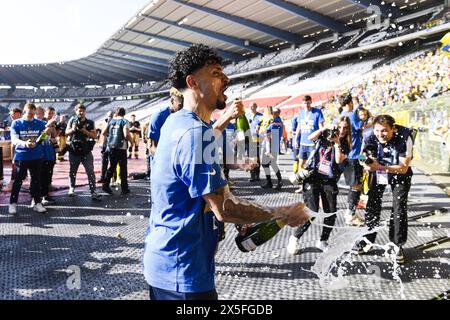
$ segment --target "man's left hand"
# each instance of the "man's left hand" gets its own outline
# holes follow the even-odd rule
[[[231,119],[235,119],[240,116],[243,115],[245,115],[245,111],[244,106],[241,100],[234,100],[230,107],[228,108],[226,112],[227,116]]]

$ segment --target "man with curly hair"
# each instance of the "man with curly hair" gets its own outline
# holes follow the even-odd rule
[[[169,78],[174,86],[184,95],[184,108],[170,115],[162,128],[157,151],[154,158],[151,175],[152,211],[146,235],[143,260],[145,277],[150,287],[150,299],[155,300],[195,300],[218,299],[214,279],[214,257],[218,243],[223,235],[224,222],[243,224],[278,219],[292,226],[304,224],[309,218],[303,203],[296,203],[289,206],[270,208],[257,205],[233,196],[230,192],[226,181],[221,173],[217,151],[217,139],[230,120],[244,114],[242,102],[235,100],[220,119],[211,126],[211,115],[217,109],[225,109],[227,97],[224,93],[227,88],[229,81],[221,66],[221,59],[213,49],[203,45],[194,45],[174,56],[169,69]],[[237,168],[250,168],[254,166],[246,163],[234,166]]]

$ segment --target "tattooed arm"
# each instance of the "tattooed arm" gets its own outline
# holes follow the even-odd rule
[[[293,227],[302,225],[308,221],[310,217],[307,213],[307,209],[303,203],[296,203],[288,206],[276,207],[268,207],[247,201],[247,200],[232,195],[227,186],[217,190],[214,192],[203,196],[208,205],[214,213],[216,217],[219,221],[239,224],[246,224],[271,220],[275,219],[280,220]]]

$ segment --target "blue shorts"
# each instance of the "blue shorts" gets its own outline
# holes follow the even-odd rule
[[[299,154],[299,159],[303,160],[307,160],[312,152],[313,152],[315,147],[314,146],[310,146],[300,145]]]
[[[149,292],[151,300],[218,300],[218,296],[216,290],[214,289],[210,291],[197,293],[185,293],[167,290],[158,288],[151,286],[149,286]]]

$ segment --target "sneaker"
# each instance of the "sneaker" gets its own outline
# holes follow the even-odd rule
[[[405,262],[405,256],[403,248],[400,245],[399,250],[396,255],[396,260],[399,265],[403,265]]]
[[[16,215],[17,213],[17,203],[11,203],[13,204],[9,204],[8,210],[9,214]]]
[[[323,252],[325,252],[328,248],[328,242],[326,241],[317,240],[315,246],[315,247],[319,249]]]
[[[345,213],[344,214],[344,220],[347,225],[351,225],[353,218],[353,211],[349,209],[346,209]]]
[[[369,253],[373,251],[374,251],[374,247],[370,244],[366,244],[366,242],[360,242],[354,247],[352,251],[356,252],[356,254],[361,255]]]
[[[286,250],[287,248],[287,252],[292,255],[297,255],[299,252],[301,248],[300,245],[300,239],[292,235],[291,234]]]
[[[69,187],[68,195],[70,196],[74,196],[75,192],[74,193],[74,188],[73,187]]]
[[[357,213],[352,217],[352,218],[350,222],[351,225],[360,227],[365,225],[365,219],[361,214]]]
[[[271,183],[267,183],[263,185],[260,187],[264,189],[269,189],[273,188],[273,185]]]
[[[93,192],[91,194],[91,199],[94,200],[99,200],[101,196],[102,195],[97,194],[99,193]]]
[[[111,186],[103,185],[102,188],[102,190],[111,195],[113,194],[113,192],[111,188],[109,187]]]
[[[57,202],[54,199],[49,196],[45,196],[47,197],[43,197],[42,202],[43,205],[51,204],[55,204]]]
[[[33,207],[33,211],[35,211],[41,213],[46,213],[47,211],[47,209],[41,204],[43,203],[36,203]]]

